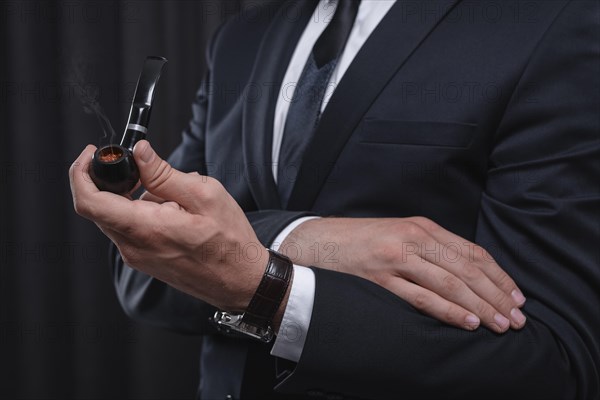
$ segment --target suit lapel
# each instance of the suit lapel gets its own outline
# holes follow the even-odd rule
[[[259,209],[277,209],[281,208],[280,200],[272,173],[271,164],[273,125],[275,107],[283,78],[296,45],[310,18],[318,0],[305,0],[303,1],[290,1],[281,6],[267,30],[258,52],[254,67],[244,99],[243,124],[242,129],[244,161],[246,176],[252,194]]]
[[[459,0],[440,0],[435,2],[437,13],[427,14],[423,7],[420,13],[408,13],[416,6],[413,0],[398,0],[365,43],[339,83],[322,116],[316,132],[304,155],[297,180],[290,198],[288,210],[310,210],[316,198],[342,149],[367,110],[392,77],[436,25]]]

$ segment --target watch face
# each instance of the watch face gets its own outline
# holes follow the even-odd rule
[[[212,320],[216,325],[217,329],[221,332],[227,335],[241,337],[250,337],[265,343],[271,342],[274,336],[274,333],[270,325],[265,328],[261,327],[257,327],[243,322],[243,314],[235,314],[222,311],[216,311]]]

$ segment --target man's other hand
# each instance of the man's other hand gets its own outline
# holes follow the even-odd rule
[[[481,324],[498,333],[503,333],[510,328],[519,329],[523,327],[526,319],[520,309],[526,300],[515,283],[500,267],[484,249],[446,230],[426,217],[407,218],[328,218],[314,219],[303,223],[293,231],[280,246],[279,251],[291,258],[294,263],[344,272],[365,278],[387,289],[406,301],[420,311],[441,321],[468,330],[474,330]]]

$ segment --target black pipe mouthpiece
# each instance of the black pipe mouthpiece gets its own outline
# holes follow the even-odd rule
[[[148,56],[145,61],[138,80],[127,124],[120,145],[108,145],[97,149],[93,156],[89,171],[92,180],[100,190],[112,192],[118,194],[127,194],[134,188],[139,179],[139,171],[133,157],[133,148],[138,141],[146,138],[155,89],[164,66],[168,62],[164,57]]]

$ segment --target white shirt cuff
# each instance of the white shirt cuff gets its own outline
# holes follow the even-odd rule
[[[310,268],[294,265],[294,271],[292,285],[287,304],[277,338],[271,351],[271,355],[297,362],[300,358],[304,345],[312,314],[315,290],[315,278],[314,273]],[[293,230],[303,223],[309,220],[318,218],[320,217],[311,216],[297,219],[285,227],[277,236],[271,246],[272,251],[278,251],[282,243]]]
[[[315,292],[315,277],[314,273],[310,268],[294,265],[294,271],[292,285],[288,301],[278,333],[277,337],[270,353],[274,356],[287,359],[294,362],[298,362],[302,353],[311,319]]]

